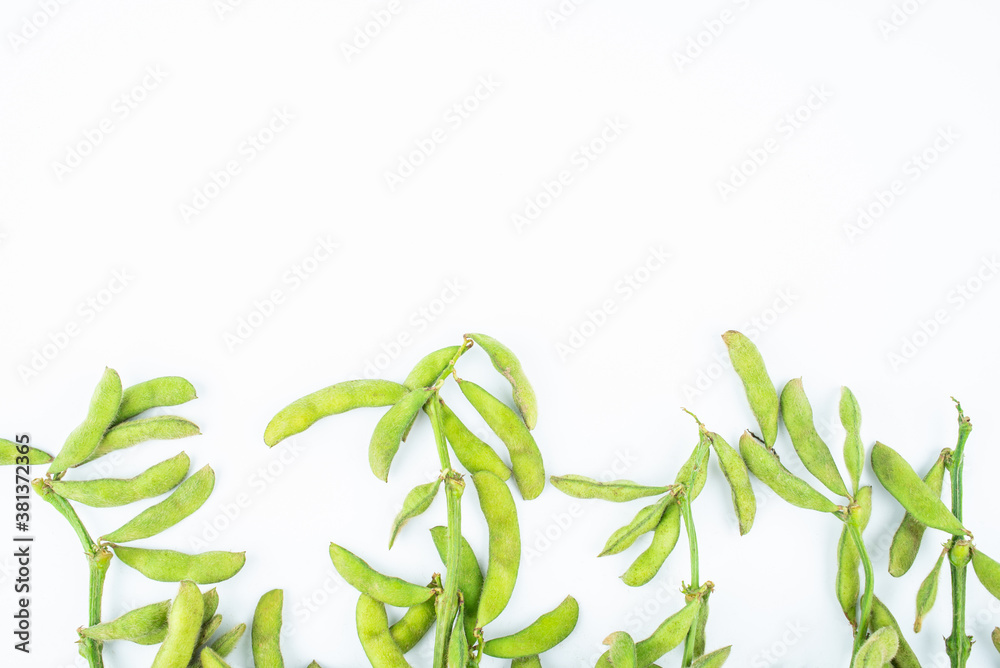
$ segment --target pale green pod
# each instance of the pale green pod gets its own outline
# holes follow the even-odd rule
[[[385,604],[362,593],[359,598],[356,610],[356,624],[362,647],[372,666],[380,668],[410,668],[404,657],[403,653],[390,634]]]
[[[673,486],[644,486],[628,480],[614,480],[606,482],[602,482],[580,475],[571,474],[562,476],[551,476],[549,480],[556,488],[565,494],[575,498],[586,499],[597,499],[615,502],[626,502],[641,498],[663,494],[672,490]]]
[[[872,450],[871,458],[872,466],[876,476],[889,493],[919,522],[957,536],[969,534],[961,523],[919,477],[908,463],[892,448],[880,442],[876,442]]]
[[[639,510],[630,523],[618,529],[610,536],[601,552],[598,556],[600,557],[619,553],[631,546],[641,535],[656,529],[668,506],[676,503],[676,499],[672,496],[667,495],[658,501]]]
[[[414,389],[402,397],[378,422],[372,435],[369,447],[369,462],[372,471],[379,480],[387,481],[389,469],[404,437],[424,404],[433,393],[425,389]]]
[[[830,450],[815,429],[812,410],[802,384],[802,379],[798,378],[788,382],[782,391],[780,400],[781,414],[796,452],[808,471],[833,493],[845,497],[850,497]]]
[[[460,600],[458,608],[458,611],[451,629],[448,643],[447,658],[447,668],[466,668],[469,662],[469,644],[464,629],[464,605]]]
[[[874,631],[881,628],[891,628],[897,634],[899,645],[897,652],[892,661],[893,668],[922,668],[912,648],[908,644],[896,621],[888,609],[877,597],[873,597],[873,601],[869,627],[869,631]]]
[[[183,418],[175,416],[156,416],[124,422],[114,426],[106,432],[95,450],[82,462],[78,466],[91,462],[111,452],[128,448],[140,443],[152,440],[169,440],[195,436],[201,433],[197,425]]]
[[[167,376],[153,379],[125,388],[122,394],[121,401],[112,424],[118,424],[152,408],[180,405],[197,398],[195,389],[191,383],[182,377],[174,376]]]
[[[211,648],[207,647],[202,649],[200,656],[200,665],[204,668],[230,668],[230,665],[216,652]]]
[[[252,650],[255,668],[283,668],[284,664],[280,649],[280,634],[282,622],[283,591],[279,589],[274,589],[261,596],[255,610],[251,634]]]
[[[511,668],[542,668],[542,664],[539,657],[536,655],[531,655],[533,656],[520,657],[513,659],[511,663]]]
[[[219,596],[216,588],[213,588],[203,593],[204,612],[203,617],[203,625],[209,621],[216,613],[219,603]]]
[[[691,668],[720,668],[728,658],[731,651],[731,646],[727,646],[712,652],[698,656],[691,664]]]
[[[693,645],[694,657],[699,657],[705,654],[706,648],[706,631],[709,612],[709,602],[710,592],[706,592],[701,599],[701,607],[694,623],[695,629],[695,636]]]
[[[115,555],[125,564],[153,580],[165,582],[178,582],[182,580],[191,580],[199,584],[208,584],[226,580],[234,576],[245,565],[245,553],[237,552],[213,551],[192,555],[170,550],[145,549],[112,544]]]
[[[650,637],[636,644],[638,662],[639,666],[648,666],[667,652],[678,646],[685,638],[701,607],[700,599],[695,599],[689,603],[682,609],[663,622]]]
[[[443,431],[456,456],[464,467],[471,473],[486,470],[492,472],[503,480],[507,480],[511,475],[511,471],[496,453],[494,449],[471,432],[451,410],[448,406],[440,402]]]
[[[511,350],[495,339],[483,334],[466,334],[465,336],[473,340],[476,344],[480,345],[490,358],[494,368],[506,378],[512,387],[512,397],[528,429],[533,429],[537,421],[537,401],[535,393],[524,372],[521,363]]]
[[[860,436],[861,412],[856,398],[848,387],[844,386],[841,389],[841,395],[839,407],[840,420],[846,432],[844,447],[844,459],[852,484],[852,490],[856,492],[859,487],[861,474],[863,470],[865,457],[865,449]]]
[[[691,501],[695,500],[703,488],[707,480],[709,459],[711,446],[706,431],[702,430],[700,436],[699,442],[695,447],[688,459],[680,468],[675,478],[675,484],[682,484],[686,486],[685,493]]]
[[[629,634],[625,632],[615,632],[610,635],[604,640],[604,644],[610,645],[609,654],[610,663],[615,668],[637,668],[638,665],[635,645],[633,640]]]
[[[306,667],[309,668],[323,668],[314,660]]]
[[[208,621],[203,624],[196,646],[201,646],[207,644],[210,639],[215,632],[221,625],[222,619],[221,615],[215,614]]]
[[[1000,651],[1000,627],[995,627],[991,635],[992,643],[999,653]]]
[[[435,596],[422,603],[408,608],[406,613],[389,628],[391,636],[404,654],[410,651],[426,634],[434,624],[436,619]]]
[[[153,536],[176,524],[201,507],[210,495],[214,487],[215,478],[214,473],[210,466],[206,465],[182,483],[163,501],[148,508],[116,530],[102,537],[106,542],[123,543]]]
[[[855,657],[854,668],[884,668],[897,653],[899,646],[899,639],[895,630],[887,627],[883,627],[873,632],[860,648]]]
[[[520,533],[514,501],[507,485],[495,475],[482,470],[472,476],[489,532],[489,549],[488,564],[478,608],[476,627],[482,628],[495,619],[507,605],[513,590],[519,566],[521,552]]]
[[[640,554],[621,577],[624,583],[634,587],[641,586],[652,580],[676,545],[680,534],[681,520],[680,506],[676,503],[670,503],[666,507],[654,532],[652,540],[648,548]]]
[[[530,625],[517,633],[503,637],[491,639],[484,644],[483,651],[487,655],[500,658],[513,658],[524,656],[541,654],[562,642],[575,628],[579,615],[579,607],[577,601],[571,596],[567,596],[556,608],[542,615]]]
[[[467,637],[471,640],[476,624],[479,602],[482,592],[484,578],[477,558],[467,540],[463,537],[461,541],[461,547],[457,574],[447,573],[448,577],[458,577],[458,589],[462,594],[464,599],[465,625]],[[443,526],[436,526],[430,530],[433,541],[442,561],[447,563],[447,550],[448,528]]]
[[[853,627],[857,628],[857,604],[861,583],[860,569],[861,565],[861,556],[845,522],[838,544],[837,560],[836,589],[837,598],[846,617]],[[858,490],[855,501],[857,508],[851,510],[857,514],[857,524],[860,532],[865,531],[871,515],[871,486],[865,486]]]
[[[204,607],[203,598],[195,583],[185,579],[180,582],[178,593],[171,604],[167,617],[167,634],[154,659],[151,668],[186,668],[194,651],[201,630]]]
[[[837,505],[818,492],[807,483],[790,472],[782,465],[776,456],[769,451],[750,432],[744,432],[740,439],[740,452],[750,471],[782,498],[791,504],[802,508],[831,513],[837,511]]]
[[[996,598],[1000,599],[1000,564],[978,549],[972,549],[972,564],[978,579],[985,588]]]
[[[165,636],[167,615],[170,605],[170,601],[161,601],[132,610],[111,621],[78,630],[81,636],[104,642],[114,640],[124,640],[144,644],[153,644],[139,641],[158,634]],[[155,642],[162,642],[162,638]]]
[[[462,348],[462,346],[451,346],[433,352],[427,355],[416,364],[405,379],[403,384],[407,390],[430,387],[434,384]]]
[[[514,478],[522,497],[526,500],[534,499],[541,493],[545,483],[545,475],[541,454],[535,441],[525,424],[515,412],[484,389],[471,381],[463,380],[460,384],[460,388],[465,396],[491,429],[501,440],[508,449]]]
[[[246,631],[246,625],[241,623],[225,633],[215,640],[211,645],[211,649],[220,657],[224,657],[228,656]]]
[[[184,452],[153,466],[142,473],[130,479],[102,479],[87,481],[51,481],[50,486],[59,496],[94,507],[109,507],[126,505],[144,499],[160,495],[176,487],[186,477],[190,464],[190,458]]]
[[[0,465],[16,465],[14,464],[40,465],[52,462],[54,458],[50,454],[42,450],[29,446],[4,439],[0,439]]]
[[[389,544],[390,550],[401,528],[410,520],[426,511],[433,502],[441,483],[441,478],[429,483],[418,485],[409,492],[404,500],[402,508],[395,518],[392,526]]]
[[[309,394],[293,402],[277,413],[265,428],[264,441],[270,447],[289,437],[305,430],[320,419],[361,407],[380,407],[394,405],[407,394],[407,388],[396,382],[377,380],[356,380],[341,382]]]
[[[922,623],[925,616],[931,611],[936,599],[940,570],[944,560],[947,550],[941,552],[941,554],[932,570],[924,580],[919,587],[916,599],[916,614],[914,626],[914,632],[919,633],[922,627]]]
[[[893,537],[889,553],[889,573],[895,577],[900,577],[908,571],[914,562],[920,546],[926,527],[907,512]],[[945,474],[945,467],[946,453],[951,452],[945,449],[922,480],[934,496],[940,498]]]
[[[387,576],[374,570],[364,561],[349,551],[331,542],[330,555],[336,569],[349,584],[364,594],[380,602],[397,607],[409,607],[427,600],[434,594],[434,589],[410,583],[396,577]]]
[[[772,447],[776,439],[778,428],[779,406],[779,398],[775,387],[768,375],[762,358],[757,348],[749,338],[737,331],[731,330],[722,335],[735,371],[742,381],[749,404],[761,429],[764,441],[768,448]]]
[[[122,397],[122,387],[119,375],[112,369],[107,367],[93,394],[87,416],[82,423],[71,432],[60,451],[50,465],[47,473],[54,476],[83,461],[96,449],[105,432],[112,423],[120,405]]]
[[[756,501],[752,488],[747,467],[737,451],[731,446],[717,433],[709,432],[707,435],[717,455],[719,465],[730,487],[733,504],[739,524],[740,534],[744,535],[750,531],[754,520],[756,509]]]

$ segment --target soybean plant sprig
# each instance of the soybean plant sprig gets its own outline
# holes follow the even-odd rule
[[[953,668],[965,667],[971,648],[971,640],[965,631],[966,591],[968,561],[961,552],[968,552],[967,541],[963,547],[952,538],[951,542],[956,558],[949,560],[952,588],[953,625],[951,634],[946,640],[946,645],[952,654]],[[972,429],[971,421],[965,416],[960,403],[953,398],[958,414],[959,431],[958,440],[950,459],[952,513],[960,523],[963,519],[963,474],[965,446]]]

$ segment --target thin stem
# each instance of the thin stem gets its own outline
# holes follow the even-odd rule
[[[691,568],[691,581],[689,590],[693,592],[700,587],[699,581],[700,577],[699,570],[699,555],[696,532],[690,498],[686,491],[678,499],[682,512],[689,544],[689,553]],[[693,661],[697,634],[700,626],[699,619],[702,613],[700,609],[698,615],[692,623],[685,641],[682,663],[683,668],[689,667]]]
[[[965,631],[967,564],[957,565],[949,559],[952,587],[953,626],[951,635],[945,640],[952,668],[965,668],[971,651],[971,642]],[[972,429],[971,421],[965,416],[960,403],[954,399],[958,413],[959,431],[957,444],[951,456],[951,482],[952,512],[961,523],[963,517],[963,481],[964,451],[967,440]]]
[[[474,345],[472,339],[464,339],[462,344],[459,350],[430,387],[430,389],[436,393],[443,385],[448,376],[452,373],[459,358],[469,349]]]
[[[852,655],[852,662],[858,651],[865,640],[865,635],[870,618],[874,594],[874,573],[870,558],[856,522],[856,515],[851,514],[846,523],[849,532],[858,550],[862,563],[865,575],[865,588],[861,603],[861,613],[855,638]]]

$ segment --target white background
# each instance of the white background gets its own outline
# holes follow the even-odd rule
[[[832,6],[776,0],[673,4],[646,2],[407,2],[282,2],[9,2],[1,9],[0,238],[0,413],[5,437],[28,431],[37,445],[55,452],[80,419],[105,364],[118,369],[126,385],[160,375],[184,375],[196,385],[200,399],[172,411],[198,422],[205,435],[130,450],[104,474],[128,477],[184,448],[196,469],[210,462],[219,476],[214,496],[195,516],[144,544],[193,551],[196,537],[215,549],[248,550],[246,569],[219,587],[226,627],[250,620],[258,595],[276,586],[285,589],[286,665],[356,666],[366,664],[353,628],[354,593],[333,571],[326,548],[335,539],[386,571],[420,582],[440,567],[425,529],[445,520],[442,500],[407,527],[391,552],[385,550],[390,523],[407,489],[437,472],[429,426],[418,423],[384,485],[367,470],[366,445],[379,411],[361,411],[325,420],[295,440],[268,451],[260,436],[273,413],[304,393],[363,374],[370,362],[382,377],[401,380],[420,357],[478,330],[500,338],[520,356],[540,397],[539,441],[549,473],[611,474],[657,485],[670,482],[698,436],[682,405],[732,441],[753,421],[718,335],[733,327],[755,337],[778,387],[800,374],[838,460],[842,433],[835,415],[840,384],[851,386],[864,412],[863,438],[896,446],[922,474],[957,431],[950,396],[960,397],[975,426],[968,450],[966,522],[985,551],[999,555],[995,473],[999,459],[996,185],[999,176],[997,7],[992,3],[845,2]],[[839,522],[762,494],[754,530],[739,538],[724,481],[716,467],[696,508],[703,576],[715,582],[708,646],[735,645],[728,666],[847,666],[852,636],[832,592]],[[522,627],[572,592],[583,609],[574,635],[543,658],[547,666],[592,666],[605,635],[618,629],[642,638],[682,604],[677,589],[689,566],[683,542],[653,583],[631,590],[616,579],[641,549],[597,560],[604,539],[641,507],[574,501],[548,487],[538,500],[518,504],[526,554],[512,604],[490,630],[495,637]],[[86,615],[85,559],[66,523],[36,497],[32,513],[32,655],[12,651],[12,548],[0,548],[0,664],[54,668],[83,665],[73,643]],[[932,530],[912,572],[897,582],[887,575],[887,542],[903,513],[867,470],[876,500],[869,530],[878,588],[927,666],[937,665],[949,627],[947,578],[921,635],[909,634],[913,598],[943,537]],[[173,595],[175,585],[151,583],[116,562],[107,580],[106,616]],[[987,634],[1000,620],[1000,605],[970,580],[969,629],[978,640],[970,666],[996,665]],[[505,397],[504,383],[474,349],[459,371]],[[80,510],[97,535],[123,523],[135,509]],[[110,668],[150,664],[154,648],[108,647]],[[1,484],[0,541],[13,534],[13,472]],[[472,493],[465,504],[466,534],[482,550],[485,535]],[[246,639],[233,656],[234,666],[251,665]],[[476,430],[484,428],[457,398],[453,402]],[[412,654],[414,666],[428,665],[426,644]],[[796,462],[784,436],[777,447]]]

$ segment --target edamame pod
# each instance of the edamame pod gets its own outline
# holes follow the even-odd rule
[[[995,627],[991,635],[992,643],[999,653],[1000,651],[1000,627]]]
[[[450,346],[428,354],[415,365],[402,384],[409,390],[420,388],[426,388],[432,386],[459,352],[463,346]]]
[[[884,668],[896,654],[899,647],[899,639],[894,629],[884,627],[875,631],[858,650],[853,664],[855,668]]]
[[[524,629],[511,635],[486,641],[482,651],[489,656],[501,658],[514,658],[522,656],[541,654],[562,642],[575,628],[579,615],[579,607],[577,601],[571,596],[567,596],[555,609],[542,615],[534,622]]]
[[[680,506],[676,503],[669,503],[666,508],[653,534],[652,542],[646,550],[640,554],[628,569],[621,577],[624,583],[634,587],[646,584],[654,577],[676,545],[680,534],[681,518]]]
[[[322,668],[316,661],[312,661],[307,668]]]
[[[219,596],[216,588],[213,588],[203,593],[204,612],[203,619],[203,624],[207,623],[210,618],[215,614],[219,604]]]
[[[462,380],[460,386],[462,392],[491,429],[503,442],[508,449],[515,481],[522,497],[526,500],[535,499],[541,492],[545,483],[545,475],[541,454],[535,441],[525,424],[512,410],[481,387],[470,381]]]
[[[307,395],[293,402],[277,413],[265,428],[264,441],[270,448],[288,437],[302,432],[320,419],[361,407],[374,407],[391,406],[401,400],[407,392],[407,387],[390,381],[374,379],[372,380],[355,380],[338,383]]]
[[[511,596],[518,571],[521,551],[520,536],[515,504],[509,489],[505,483],[492,473],[481,471],[472,476],[489,532],[489,551],[488,564],[478,608],[476,627],[482,628],[495,619],[505,608]]]
[[[529,430],[533,429],[537,421],[537,402],[535,393],[523,371],[521,363],[510,349],[495,339],[483,334],[466,334],[465,336],[481,346],[488,355],[495,369],[503,375],[512,386],[512,396],[525,424]]]
[[[674,486],[644,486],[628,480],[614,480],[607,482],[602,482],[580,475],[571,474],[562,476],[551,476],[550,481],[555,487],[565,494],[575,498],[586,499],[597,499],[615,502],[626,502],[640,498],[659,495],[670,491]]]
[[[616,530],[609,538],[599,556],[600,557],[619,553],[629,547],[642,535],[656,529],[668,505],[676,503],[676,499],[672,496],[667,495],[658,501],[639,510],[630,523]]]
[[[170,607],[167,617],[167,634],[154,659],[151,668],[186,668],[194,651],[201,629],[204,607],[203,598],[194,582],[186,579],[180,582],[179,590]]]
[[[425,389],[415,389],[403,396],[379,421],[372,435],[369,447],[369,460],[371,469],[377,478],[383,481],[387,481],[390,465],[400,446],[402,439],[424,404],[433,393]]]
[[[732,499],[739,525],[741,535],[748,533],[752,526],[756,510],[756,502],[746,465],[736,450],[731,446],[717,433],[709,432],[707,436],[716,452],[719,465],[730,487]]]
[[[174,525],[201,507],[208,498],[214,486],[215,479],[214,471],[207,465],[182,483],[163,501],[148,508],[118,529],[102,537],[104,541],[115,543],[123,543],[153,536]]]
[[[50,483],[51,487],[59,496],[94,507],[109,507],[126,505],[144,499],[160,495],[176,487],[186,476],[190,463],[189,457],[184,452],[153,466],[142,473],[130,479],[102,479],[87,481],[61,481],[55,480]]]
[[[122,394],[121,401],[112,424],[118,424],[152,408],[179,405],[197,398],[193,385],[185,379],[177,376],[167,376],[153,379],[125,388]]]
[[[199,584],[209,584],[229,579],[242,569],[245,562],[245,553],[239,552],[213,551],[192,555],[170,550],[149,549],[112,545],[115,555],[125,564],[153,580],[164,582],[177,582],[183,580],[191,580]]]
[[[222,635],[211,644],[211,648],[218,656],[223,658],[229,655],[245,632],[246,628],[245,624],[241,623]]]
[[[892,448],[880,442],[876,442],[872,450],[871,458],[872,466],[876,476],[889,493],[919,522],[957,536],[969,534],[961,523],[923,482],[906,461]]]
[[[254,616],[251,636],[252,644],[252,651],[255,668],[283,668],[284,665],[280,650],[280,635],[282,620],[283,591],[279,589],[274,589],[262,595],[257,605]]]
[[[765,444],[769,450],[774,444],[778,430],[779,398],[775,387],[768,375],[762,358],[757,348],[749,338],[737,331],[731,330],[723,335],[733,367],[743,383],[748,402],[761,429]]]
[[[364,561],[349,551],[331,542],[330,555],[336,569],[349,584],[364,594],[380,602],[397,607],[410,607],[426,601],[435,593],[433,589],[407,582],[399,578],[384,575],[374,570]]]
[[[838,545],[838,566],[836,578],[836,592],[843,611],[853,628],[857,628],[857,605],[861,582],[860,571],[861,561],[860,554],[845,522]],[[866,486],[857,491],[855,502],[850,508],[850,512],[855,515],[859,531],[863,532],[867,526],[871,513],[871,486]]]
[[[889,571],[894,577],[898,577],[906,573],[912,565],[917,555],[926,526],[915,519],[908,511],[893,537],[889,553]],[[951,450],[945,449],[922,480],[934,496],[940,498],[945,474],[945,462],[947,454]]]
[[[466,668],[469,661],[469,644],[464,629],[464,605],[460,600],[458,608],[458,611],[453,623],[448,643],[447,668]]]
[[[200,659],[202,668],[230,668],[229,664],[225,662],[223,658],[211,648],[203,648],[200,654]]]
[[[857,400],[848,387],[842,386],[839,408],[840,420],[846,432],[844,447],[844,459],[852,484],[852,489],[856,492],[859,487],[860,476],[863,470],[865,455],[863,442],[860,437],[861,413]]]
[[[684,492],[691,501],[695,500],[704,486],[707,480],[710,446],[707,435],[707,431],[701,429],[699,442],[686,462],[678,471],[675,480],[675,484],[683,484],[686,488]]]
[[[833,493],[845,497],[850,497],[830,450],[815,429],[812,410],[804,390],[801,377],[788,382],[782,391],[780,400],[781,414],[796,452],[808,471]]]
[[[216,614],[216,615],[211,616],[209,620],[203,624],[199,637],[196,644],[196,647],[206,644],[221,624],[222,619],[221,615]]]
[[[773,454],[749,432],[744,432],[740,439],[740,452],[750,471],[782,498],[793,505],[822,512],[834,512],[838,509],[835,504],[814,489],[810,485],[787,470]]]
[[[890,628],[897,634],[899,646],[895,656],[892,661],[893,668],[922,668],[915,654],[906,641],[896,621],[888,609],[877,597],[873,597],[869,628],[870,632],[882,628]]]
[[[447,573],[448,577],[458,576],[458,587],[464,598],[465,625],[467,638],[471,640],[476,624],[479,602],[481,596],[483,584],[483,575],[477,558],[467,540],[463,537],[461,541],[461,547],[457,574]],[[431,529],[432,539],[442,561],[447,563],[447,549],[448,527],[438,526]]]
[[[434,624],[436,619],[435,596],[424,602],[410,607],[399,620],[390,627],[390,633],[393,639],[404,654],[410,651],[426,634]]]
[[[509,479],[511,471],[492,448],[469,430],[451,410],[448,406],[441,402],[440,406],[444,433],[456,456],[465,468],[471,473],[486,470],[492,472],[503,480]]]
[[[4,439],[0,439],[0,465],[13,465],[18,464],[39,465],[49,463],[53,461],[53,457],[49,453],[33,447],[17,443]]]
[[[731,651],[731,646],[727,646],[707,654],[703,654],[697,657],[692,663],[690,668],[720,668],[728,658]]]
[[[384,604],[362,593],[359,598],[356,610],[356,624],[362,647],[373,667],[384,668],[410,668],[404,657],[402,652],[393,639],[389,631],[388,618]]]
[[[105,432],[111,424],[119,408],[122,397],[122,389],[120,377],[114,369],[106,368],[93,394],[87,416],[82,423],[71,432],[60,451],[50,465],[48,473],[54,476],[83,461],[96,449]]]
[[[614,632],[604,640],[604,644],[610,645],[609,654],[610,663],[615,668],[638,668],[636,650],[634,642],[630,635],[625,632]]]
[[[667,652],[678,646],[685,638],[701,607],[700,599],[694,599],[682,609],[663,622],[650,637],[636,644],[638,662],[639,666],[647,666]]]
[[[916,599],[916,616],[914,626],[914,632],[919,633],[922,627],[923,620],[933,607],[936,597],[940,570],[947,550],[944,550],[940,555],[934,567],[919,587]]]
[[[402,508],[393,522],[389,544],[390,550],[395,539],[403,525],[413,518],[425,512],[433,502],[441,483],[441,478],[429,483],[418,485],[409,492],[404,500]]]
[[[694,657],[699,657],[705,654],[706,642],[706,630],[709,611],[709,604],[710,591],[706,591],[701,600],[701,608],[696,619],[693,623],[695,626],[695,636],[693,645]]]
[[[537,655],[531,655],[533,656],[519,657],[511,661],[511,668],[542,668],[541,661]]]
[[[124,422],[114,426],[106,432],[95,450],[82,462],[78,466],[91,462],[111,452],[131,447],[139,443],[151,440],[166,440],[190,437],[201,433],[197,425],[185,419],[175,416],[156,416],[152,417]]]
[[[989,592],[996,598],[1000,599],[1000,564],[978,549],[972,549],[972,564],[978,579]]]
[[[104,642],[114,640],[125,640],[141,644],[152,644],[161,642],[166,633],[167,614],[170,607],[170,601],[161,601],[132,610],[111,621],[80,629],[79,632],[81,636]],[[156,635],[160,636],[158,640],[150,642],[143,642],[143,640]]]

